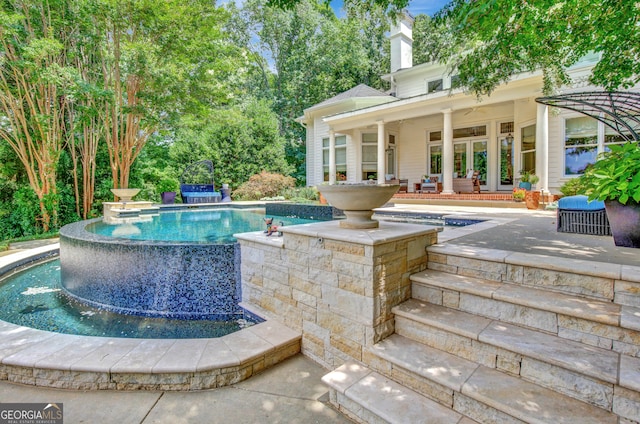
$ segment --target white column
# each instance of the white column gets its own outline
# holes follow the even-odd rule
[[[383,121],[378,121],[377,124],[378,128],[377,141],[377,184],[384,184],[385,182],[386,166],[385,147],[385,127]]]
[[[537,106],[536,137],[536,167],[535,171],[539,178],[538,188],[544,192],[549,193],[548,178],[549,146],[549,134],[548,111],[548,106],[540,103]]]
[[[443,147],[442,170],[442,177],[443,189],[442,194],[453,194],[453,178],[454,158],[453,139],[452,116],[452,109],[447,109],[442,111],[443,115]]]
[[[335,134],[333,130],[329,130],[329,184],[336,184],[336,162],[335,139]]]

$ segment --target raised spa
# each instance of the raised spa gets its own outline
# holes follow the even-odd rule
[[[256,231],[264,228],[264,210],[239,210],[227,208],[204,211],[163,212],[148,222],[130,222],[116,226],[105,225],[100,219],[69,224],[60,230],[60,242],[61,284],[68,295],[91,306],[119,313],[158,317],[189,319],[225,319],[240,312],[240,249],[232,235],[236,232]],[[313,221],[301,219],[282,218],[286,226]],[[279,224],[281,219],[276,217],[274,222]]]

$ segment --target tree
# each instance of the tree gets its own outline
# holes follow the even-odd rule
[[[103,86],[113,94],[100,107],[105,140],[108,146],[114,187],[128,187],[131,167],[151,135],[166,130],[171,120],[187,112],[198,112],[207,103],[225,104],[234,95],[233,76],[242,66],[242,56],[235,47],[225,41],[220,25],[227,19],[224,11],[207,0],[190,1],[172,0],[160,2],[149,0],[97,0],[94,26],[101,37],[104,50],[101,59]]]
[[[394,14],[408,6],[410,0],[345,0],[343,4],[347,7],[356,8],[363,10],[376,9],[380,8],[385,9],[389,9],[390,13]],[[267,5],[278,7],[285,9],[292,9],[304,1],[305,0],[269,0]],[[331,0],[323,0],[323,3],[328,6]]]
[[[277,117],[266,100],[247,99],[242,105],[214,110],[208,120],[185,120],[182,127],[177,132],[176,139],[170,148],[170,155],[175,163],[182,164],[182,170],[190,163],[206,159],[212,160],[214,164],[214,175],[217,186],[227,182],[232,188],[236,188],[255,174],[265,171],[289,175],[292,170],[285,157],[285,139],[280,135]]]
[[[549,94],[557,87],[569,81],[566,69],[591,51],[602,55],[590,77],[591,82],[608,90],[632,87],[640,81],[640,63],[637,59],[640,55],[640,7],[638,2],[625,0],[535,0],[523,1],[501,0],[454,0],[436,16],[439,21],[449,21],[458,50],[451,55],[451,66],[458,73],[462,85],[479,95],[490,93],[496,86],[509,80],[514,74],[540,69],[544,72],[544,91]]]
[[[281,135],[287,139],[286,157],[296,170],[294,175],[300,184],[305,182],[305,138],[304,129],[296,121],[304,109],[362,83],[382,89],[383,83],[379,76],[388,69],[388,41],[384,33],[389,29],[390,20],[381,8],[372,7],[366,10],[347,8],[347,18],[338,19],[332,9],[314,0],[304,0],[285,10],[266,6],[266,0],[248,0],[239,11],[232,2],[228,7],[233,16],[230,30],[238,44],[245,46],[254,65],[249,72],[252,93],[268,100],[278,115]]]
[[[0,15],[0,136],[13,149],[25,168],[29,183],[38,199],[42,229],[46,232],[57,225],[57,208],[56,167],[63,145],[63,138],[67,128],[67,115],[70,99],[69,95],[74,82],[74,70],[67,66],[64,45],[58,36],[65,23],[67,11],[64,2],[50,1],[43,2],[37,1],[4,2]]]

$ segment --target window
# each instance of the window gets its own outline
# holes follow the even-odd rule
[[[565,175],[570,176],[582,174],[587,166],[595,162],[597,156],[598,146],[598,121],[589,117],[577,117],[565,119]]]
[[[451,83],[450,88],[453,89],[459,88],[461,85],[461,83],[459,75],[454,75],[452,76],[451,77]]]
[[[464,138],[480,136],[486,136],[486,125],[482,125],[480,126],[474,126],[470,127],[453,129],[453,139],[460,138]]]
[[[440,91],[443,89],[443,82],[442,78],[437,80],[429,81],[427,84],[427,93],[431,93],[435,92]]]
[[[441,174],[442,172],[442,145],[429,145],[429,162],[428,171],[430,175]]]
[[[346,136],[340,135],[335,137],[336,170],[336,180],[343,181],[347,179],[346,154]],[[323,148],[323,165],[324,181],[329,181],[329,138],[322,138]]]
[[[362,180],[364,181],[377,178],[377,133],[366,133],[362,135]]]
[[[608,152],[608,146],[612,144],[623,144],[627,141],[624,138],[611,128],[609,126],[602,124],[605,129],[604,144],[604,150]]]
[[[536,152],[535,153],[536,133],[536,125],[530,125],[521,129],[521,170],[531,172],[535,172]]]

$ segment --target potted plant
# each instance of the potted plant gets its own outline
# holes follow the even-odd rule
[[[526,190],[523,188],[516,187],[513,189],[512,196],[513,200],[517,202],[522,202],[524,199],[526,194]]]
[[[176,193],[178,189],[178,183],[175,179],[169,178],[162,178],[155,187],[161,194],[162,204],[173,204],[175,201]]]
[[[531,190],[533,184],[536,184],[539,180],[539,176],[535,175],[534,171],[529,171],[521,170],[520,173],[520,179],[519,186],[520,188],[524,188],[526,190]]]
[[[640,147],[637,141],[618,145],[609,145],[610,150],[601,154],[599,159],[587,169],[581,178],[584,183],[589,200],[597,200],[604,201],[607,217],[609,221],[615,244],[619,246],[640,248]]]

